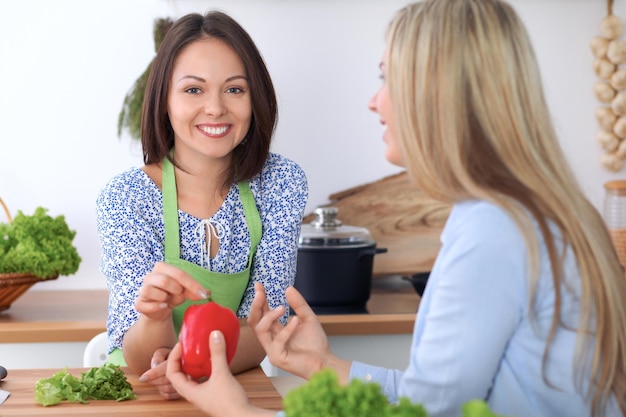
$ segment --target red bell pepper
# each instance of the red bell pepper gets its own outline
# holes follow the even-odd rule
[[[214,330],[219,330],[223,333],[226,344],[227,361],[229,365],[235,354],[240,332],[240,326],[237,318],[233,311],[214,302],[210,301],[203,304],[189,306],[185,312],[179,336],[182,349],[182,358],[181,362],[183,371],[194,378],[211,377],[211,364],[209,342],[209,335]]]

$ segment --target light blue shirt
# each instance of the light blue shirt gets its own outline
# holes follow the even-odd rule
[[[375,367],[356,362],[352,365],[350,377],[379,382],[390,401],[395,402],[401,397],[407,397],[413,402],[422,404],[431,417],[459,417],[461,405],[471,399],[485,399],[494,413],[517,417],[542,416],[590,416],[589,405],[576,389],[574,379],[575,332],[562,327],[558,329],[543,372],[542,361],[554,308],[554,291],[550,266],[545,246],[540,242],[541,267],[534,307],[530,308],[530,279],[527,250],[522,235],[514,222],[502,209],[484,201],[468,201],[455,205],[441,235],[442,246],[420,304],[415,323],[409,365],[405,372]],[[566,255],[562,293],[562,320],[570,329],[578,326],[580,279],[574,256],[569,250]]]

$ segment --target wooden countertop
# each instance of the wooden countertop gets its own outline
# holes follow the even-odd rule
[[[62,291],[34,290],[30,289],[13,303],[8,310],[0,312],[0,343],[14,343],[77,342],[88,341],[97,334],[106,330],[106,321],[108,301],[108,290],[82,290]]]
[[[117,414],[125,417],[140,416],[172,416],[207,417],[187,401],[182,399],[169,401],[163,399],[153,385],[139,382],[137,376],[125,368],[125,372],[138,399],[119,402],[111,400],[91,400],[88,404],[70,403],[66,402],[53,406],[44,407],[35,402],[34,389],[36,381],[42,378],[49,378],[61,369],[44,369],[10,370],[8,376],[0,384],[0,388],[10,391],[10,396],[0,407],[0,413],[3,417],[18,416],[97,416],[107,417]],[[282,398],[269,379],[259,367],[235,376],[244,388],[252,404],[267,409],[278,410],[282,409]],[[77,377],[90,368],[71,368],[67,371]]]
[[[106,321],[108,298],[108,290],[74,290],[70,291],[30,290],[13,303],[8,310],[0,312],[0,343],[83,342],[106,330]],[[409,283],[396,276],[385,278],[374,278],[371,296],[367,306],[368,314],[332,314],[319,316],[327,335],[360,335],[411,334],[420,298]]]
[[[405,281],[399,276],[373,279],[371,295],[367,305],[367,314],[330,314],[318,315],[326,334],[331,336],[348,335],[373,335],[396,334],[408,334],[412,333],[420,298],[409,282]]]

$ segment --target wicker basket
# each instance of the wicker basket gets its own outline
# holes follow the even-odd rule
[[[45,280],[57,279],[59,275],[44,279],[37,277],[27,273],[0,273],[0,311],[7,310],[15,300],[16,300],[31,287],[36,283]],[[7,207],[0,197],[0,205],[3,209],[9,223],[13,220]]]

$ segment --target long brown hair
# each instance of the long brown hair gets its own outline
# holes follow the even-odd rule
[[[501,0],[430,0],[403,8],[388,28],[387,77],[400,139],[410,177],[424,192],[440,200],[454,203],[466,199],[480,199],[490,201],[506,210],[515,221],[524,237],[529,252],[532,281],[536,284],[539,268],[539,238],[544,241],[548,250],[555,290],[555,309],[544,356],[544,365],[560,322],[563,278],[563,258],[548,224],[557,227],[566,246],[570,246],[577,259],[581,280],[581,312],[577,330],[576,384],[582,390],[584,376],[590,377],[588,394],[593,415],[604,415],[609,399],[613,394],[624,416],[626,411],[626,280],[602,218],[580,189],[559,145],[549,114],[533,49],[524,26],[512,8]],[[526,213],[530,213],[539,227],[541,237],[537,236]]]

